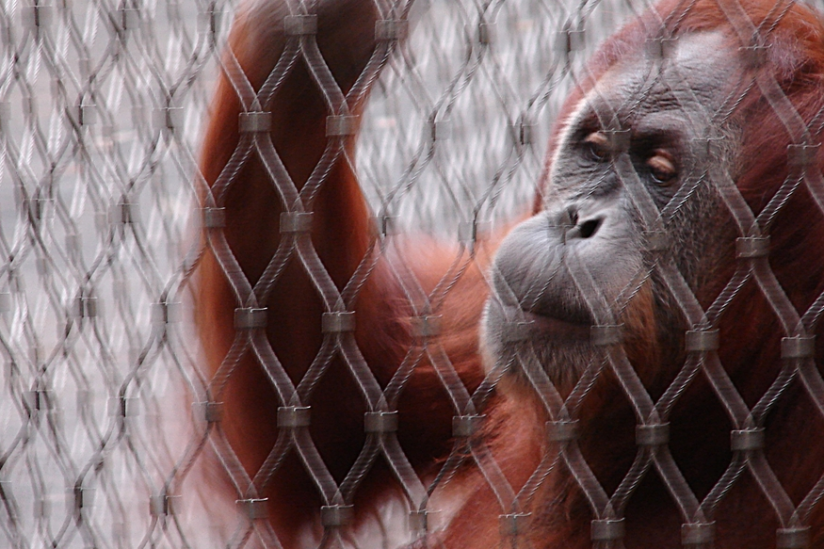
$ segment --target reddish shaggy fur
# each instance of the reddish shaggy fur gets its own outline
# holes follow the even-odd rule
[[[249,349],[230,373],[220,368],[237,335],[232,323],[235,307],[247,306],[247,296],[235,296],[211,247],[199,267],[198,322],[211,376],[227,374],[225,387],[217,383],[212,398],[225,404],[222,430],[249,476],[259,470],[277,439],[276,415],[279,402],[266,374]],[[254,152],[226,190],[222,186],[224,168],[241,140],[237,130],[238,113],[245,110],[225,77],[218,86],[201,168],[226,216],[225,238],[244,275],[254,284],[277,249],[279,216],[285,209]],[[824,104],[824,28],[818,16],[800,5],[776,8],[771,0],[740,0],[755,27],[768,29],[769,58],[759,71],[773,76],[807,124],[819,116],[812,140],[821,141],[821,112]],[[342,289],[363,259],[372,255],[375,242],[363,198],[349,164],[339,159],[314,201],[313,244],[335,283]],[[782,367],[778,349],[781,327],[755,284],[750,282],[722,317],[720,358],[750,406],[761,396]],[[815,255],[824,248],[822,214],[802,184],[772,224],[771,266],[794,306],[803,312],[824,289],[823,260]],[[406,318],[413,314],[386,264],[381,261],[361,290],[346,306],[356,311],[358,348],[384,388],[415,342]],[[672,453],[699,498],[707,493],[729,463],[729,421],[705,381],[699,375],[672,415]],[[294,383],[301,379],[320,348],[322,303],[296,258],[292,259],[261,306],[268,307],[267,339]],[[549,448],[544,433],[545,416],[533,392],[505,379],[484,410],[489,419],[484,437],[515,490],[525,483]],[[300,60],[266,109],[274,114],[271,140],[298,188],[304,184],[325,147],[326,106]],[[808,419],[818,413],[798,382],[768,416],[766,456],[796,504],[816,482],[824,464],[821,422]],[[435,372],[424,355],[398,399],[400,441],[411,462],[425,478],[431,478],[451,448],[451,417],[465,411],[454,410]],[[335,358],[311,397],[313,440],[339,483],[363,445],[364,404],[341,359]],[[609,492],[619,483],[636,453],[633,413],[618,387],[607,380],[597,385],[581,412],[581,449],[594,473]],[[731,116],[743,122],[744,152],[737,184],[755,213],[763,209],[787,175],[787,133],[756,86]],[[471,392],[482,382],[483,372],[478,352],[478,325],[488,290],[482,275],[489,258],[480,257],[454,274],[455,284],[427,313],[442,316],[443,333],[429,348],[441,346]],[[641,50],[659,15],[666,23],[665,36],[720,29],[729,35],[732,51],[738,46],[724,12],[714,0],[691,3],[667,0],[613,37],[590,61],[590,79],[568,99],[558,126],[600,76],[624,56]],[[317,42],[342,90],[350,89],[373,49],[374,12],[371,1],[348,0],[322,4]],[[531,541],[535,547],[589,547],[590,509],[567,471],[561,465],[547,478],[534,499]],[[316,515],[320,500],[300,461],[292,455],[256,496],[269,498],[269,519],[284,547],[297,547],[299,533]],[[771,547],[778,524],[754,480],[739,480],[717,512],[717,547]],[[627,513],[627,547],[677,547],[681,519],[656,474],[650,473],[632,498]],[[440,539],[445,547],[495,547],[499,536],[498,515],[503,512],[480,473],[467,467],[456,480],[468,501]],[[285,10],[274,6],[265,12],[252,11],[239,15],[230,44],[253,88],[259,89],[285,46],[277,28]],[[431,243],[409,251],[424,289],[429,293],[450,270],[456,250],[431,251]],[[637,370],[666,382],[676,374],[658,359],[669,354],[648,346],[656,339],[652,313],[638,320],[652,337],[627,350]],[[360,517],[390,480],[379,465],[354,501]],[[705,308],[715,299],[738,265],[730,261],[699,296]],[[815,546],[824,545],[824,512],[819,504],[810,520]],[[653,311],[652,295],[647,292],[644,310]],[[817,182],[820,188],[822,157],[819,150]],[[817,345],[816,364],[822,364],[822,346]],[[351,156],[354,139],[344,143]],[[227,498],[251,497],[232,493]]]

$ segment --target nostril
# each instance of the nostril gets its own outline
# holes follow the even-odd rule
[[[602,218],[598,218],[594,219],[588,220],[580,224],[579,229],[581,238],[589,238],[595,235],[599,228],[602,222]]]

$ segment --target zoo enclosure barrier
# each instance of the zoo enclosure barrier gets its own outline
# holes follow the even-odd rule
[[[205,244],[196,237],[202,221],[197,198],[205,185],[198,169],[198,151],[217,75],[227,67],[221,57],[237,6],[231,1],[120,2],[88,0],[62,3],[3,1],[0,5],[0,239],[0,345],[4,359],[0,407],[0,545],[15,547],[211,547],[244,545],[252,533],[267,542],[258,524],[240,512],[229,528],[203,529],[217,511],[207,494],[199,494],[196,470],[210,452],[220,451],[199,355],[191,323],[193,275]],[[464,244],[510,220],[537,193],[550,126],[568,90],[586,74],[582,61],[623,21],[648,7],[646,2],[618,0],[601,2],[422,0],[408,3],[377,3],[389,22],[409,7],[409,38],[380,64],[380,76],[362,122],[357,169],[373,212],[399,232],[423,232]],[[759,423],[795,378],[804,378],[809,397],[821,408],[821,376],[810,364],[808,340],[788,332],[787,352],[795,358],[762,401],[747,407],[722,367],[712,364],[713,333],[693,334],[695,354],[684,366],[684,372],[701,372],[719,391],[720,403],[730,410],[736,456],[709,500],[699,501],[666,450],[665,419],[651,413],[645,426],[652,442],[628,474],[657,474],[684,499],[675,503],[688,512],[686,535],[701,541],[712,531],[707,513],[748,469],[760,482],[781,521],[785,548],[805,544],[804,518],[820,500],[824,483],[819,482],[800,503],[791,501],[758,451],[764,434]],[[558,457],[584,487],[592,487],[593,512],[608,537],[618,531],[613,511],[632,490],[607,495],[582,462],[572,459],[565,448]],[[821,295],[806,312],[778,305],[774,313],[786,323],[815,331],[824,299]],[[815,195],[820,172],[786,183],[785,196],[802,185]],[[619,355],[607,366],[637,389],[634,371],[621,368]],[[655,409],[650,395],[642,390],[625,395],[642,409]],[[742,255],[759,256],[763,240],[747,234]],[[494,489],[516,503],[520,494],[493,475]],[[762,287],[770,302],[784,304],[780,287]],[[767,276],[752,269],[744,269],[731,284],[732,291],[745,278]],[[311,18],[311,5],[294,1],[293,14]],[[502,520],[520,521],[510,507],[501,509]],[[301,46],[300,54],[307,63],[322,63]],[[445,385],[445,390],[459,396],[467,389]],[[494,456],[477,466],[494,469]],[[755,217],[743,209],[733,216]],[[455,414],[471,423],[464,409]]]

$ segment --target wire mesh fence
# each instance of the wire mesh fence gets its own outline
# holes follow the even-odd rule
[[[195,350],[184,323],[167,332],[165,323],[186,315],[176,303],[185,274],[185,253],[191,215],[197,141],[206,111],[219,33],[213,28],[208,5],[159,3],[151,6],[92,2],[53,4],[7,2],[2,4],[2,152],[3,340],[2,453],[3,547],[119,547],[155,544],[158,538],[173,546],[186,546],[179,536],[167,536],[149,511],[149,501],[169,482],[185,448],[181,421],[161,430],[158,418],[167,412],[180,417]]]
[[[512,545],[538,546],[521,525],[540,515],[531,503],[562,469],[585,496],[592,528],[578,534],[604,547],[622,546],[624,511],[645,477],[659,478],[678,517],[666,546],[711,544],[717,508],[747,475],[758,485],[759,513],[774,534],[751,546],[803,547],[815,542],[824,470],[812,463],[814,482],[797,489],[762,449],[774,431],[795,428],[771,423],[776,404],[797,397],[808,403],[811,429],[822,428],[824,392],[813,343],[822,309],[820,268],[799,296],[786,290],[765,258],[766,237],[787,203],[802,193],[822,210],[821,169],[813,160],[824,114],[803,118],[779,86],[760,80],[709,117],[716,128],[756,87],[785,124],[798,170],[755,213],[723,173],[713,185],[735,223],[740,267],[721,285],[717,299],[699,302],[677,265],[663,261],[641,264],[615,302],[632,303],[649,279],[662,280],[686,324],[680,335],[689,352],[658,393],[615,339],[613,306],[588,305],[604,349],[590,359],[574,388],[562,397],[539,352],[514,345],[477,383],[467,382],[449,352],[449,307],[462,298],[459,281],[474,268],[485,293],[502,294],[484,240],[534,208],[536,195],[550,203],[554,192],[543,187],[547,144],[565,98],[593,76],[584,63],[606,37],[651,7],[646,1],[462,0],[375,1],[371,59],[346,95],[325,77],[326,62],[315,44],[315,15],[326,3],[287,2],[248,12],[232,1],[87,2],[0,2],[0,346],[4,358],[0,402],[0,545],[12,547],[341,547],[462,546],[439,536],[457,516],[450,490],[469,469],[479,472],[495,500],[494,527]],[[374,225],[368,246],[342,281],[318,255],[305,223],[317,190],[334,178],[336,162],[355,165]],[[496,384],[512,369],[521,371],[551,426],[542,458],[519,485],[508,473],[495,446],[474,438]],[[267,143],[267,102],[301,66],[309,67],[332,121],[302,190],[278,160],[301,135]],[[622,388],[615,399],[636,411],[638,445],[616,486],[592,472],[593,455],[578,449],[576,423],[600,378]],[[676,424],[669,453],[669,416],[697,376],[710,386],[724,422],[719,426],[729,458],[704,494],[690,484],[695,474],[681,465]],[[748,393],[719,359],[728,333],[744,321],[723,314],[750,283],[770,306],[776,368],[764,387]],[[352,318],[365,318],[356,297],[379,277],[377,263],[388,260],[408,326],[389,379],[373,371],[364,340],[350,337]],[[424,472],[414,449],[397,442],[398,403],[414,388],[414,371],[437,371],[456,443]],[[229,31],[239,13],[287,31],[274,78],[251,84],[237,62],[244,36],[228,48]],[[219,108],[210,99],[221,77],[233,86],[247,116],[217,178],[204,173],[201,151],[206,124]],[[361,417],[355,453],[338,464],[327,462],[333,448],[307,428],[336,390],[353,392],[348,413]],[[231,286],[229,340],[210,342],[202,310],[200,333],[193,326],[204,253]],[[318,300],[318,335],[298,376],[282,349],[302,337],[280,326],[272,311],[289,294]],[[263,166],[280,212],[279,225],[232,225],[232,201],[254,161]],[[701,188],[700,179],[660,208],[635,186],[635,167],[616,168],[647,238],[670,228],[660,218],[677,219]],[[245,428],[233,408],[223,406],[250,363],[265,371],[262,410],[274,411],[278,425]],[[302,471],[319,505],[294,512],[311,516],[293,537],[270,516],[292,466]],[[432,283],[421,278],[414,256],[398,260],[407,235],[422,233],[455,249]],[[395,494],[369,519],[352,517],[383,460]],[[720,2],[741,40],[768,39],[794,4],[776,1],[769,15],[775,26],[751,29],[731,2]],[[236,245],[246,233],[266,230],[282,232],[271,249],[259,243],[261,265],[253,267]],[[369,93],[354,156],[345,148],[350,112]],[[573,261],[566,266],[583,294],[600,295],[597,277]],[[507,318],[505,344],[521,342],[524,318]],[[250,457],[236,441],[261,435],[264,454]],[[287,286],[294,268],[311,289]],[[283,313],[287,323],[301,316],[299,304]],[[348,382],[325,389],[341,370]],[[548,530],[565,528],[542,516]]]

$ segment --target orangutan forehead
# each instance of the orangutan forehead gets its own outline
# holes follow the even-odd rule
[[[643,49],[621,60],[603,75],[582,102],[578,111],[579,116],[592,116],[594,110],[600,114],[599,118],[616,113],[621,120],[653,112],[677,110],[715,112],[722,104],[732,90],[741,71],[739,56],[729,51],[735,47],[730,38],[720,31],[689,34],[679,38],[662,61],[652,60]]]

